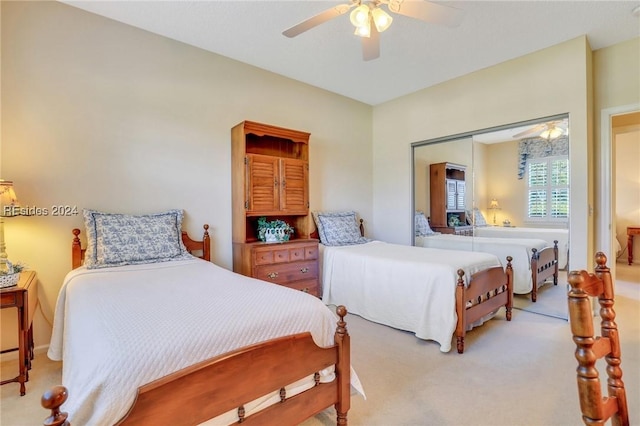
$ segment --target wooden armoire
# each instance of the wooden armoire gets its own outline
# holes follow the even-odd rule
[[[309,133],[248,121],[244,121],[231,129],[232,145],[232,210],[233,268],[235,272],[310,293],[319,297],[318,240],[310,238],[311,222],[309,211]],[[258,240],[258,218],[263,216],[270,220],[280,219],[294,227],[295,231],[288,242],[266,243]]]
[[[443,163],[435,163],[430,165],[430,225],[432,229],[437,232],[462,235],[473,235],[473,227],[466,224],[466,183],[465,178],[466,166],[452,163],[445,162]],[[454,225],[449,221],[453,217],[457,218],[459,223]]]

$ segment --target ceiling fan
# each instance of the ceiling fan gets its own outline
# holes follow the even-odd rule
[[[366,61],[378,58],[380,53],[379,38],[379,33],[384,31],[390,26],[393,19],[381,6],[385,6],[390,12],[431,23],[454,27],[460,24],[464,12],[460,9],[423,0],[373,0],[369,1],[357,0],[350,0],[350,3],[337,5],[283,31],[283,35],[292,38],[319,25],[344,14],[353,9],[350,14],[351,23],[355,26],[355,34],[362,38],[363,59]]]
[[[566,120],[557,120],[548,122],[540,123],[522,132],[513,135],[513,139],[520,139],[530,137],[538,137],[549,140],[568,134],[568,124]]]

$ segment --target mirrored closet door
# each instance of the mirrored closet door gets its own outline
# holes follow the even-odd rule
[[[506,255],[513,256],[515,307],[546,315],[567,319],[565,290],[569,245],[569,144],[569,124],[567,115],[560,115],[435,139],[412,143],[413,175],[413,213],[414,217],[413,242],[417,246],[468,251],[485,251],[494,253],[506,265]],[[531,270],[532,256],[535,271],[544,263],[548,263],[549,255],[558,261],[557,285],[552,284],[556,278],[555,266],[550,270],[543,269],[533,275]],[[558,241],[558,255],[554,250],[554,241]],[[539,281],[534,291],[533,281],[536,277]]]

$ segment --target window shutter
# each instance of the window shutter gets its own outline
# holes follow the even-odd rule
[[[567,219],[569,215],[569,165],[568,158],[547,158],[531,161],[528,165],[528,200],[527,211],[529,219],[549,219],[553,220],[562,219]]]

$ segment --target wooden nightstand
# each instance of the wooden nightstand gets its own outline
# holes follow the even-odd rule
[[[33,271],[21,271],[19,282],[16,286],[0,289],[1,303],[1,309],[16,307],[18,312],[18,329],[19,335],[18,348],[9,349],[1,352],[3,353],[19,350],[19,375],[15,378],[2,381],[1,385],[14,382],[20,383],[20,396],[25,395],[26,391],[25,384],[28,380],[28,370],[31,369],[31,361],[34,356],[34,349],[32,323],[37,300],[37,284],[36,273]]]
[[[281,243],[254,243],[241,245],[243,249],[242,256],[244,260],[242,273],[245,275],[306,292],[315,296],[320,297],[319,280],[319,255],[318,240],[312,239],[300,239]]]

